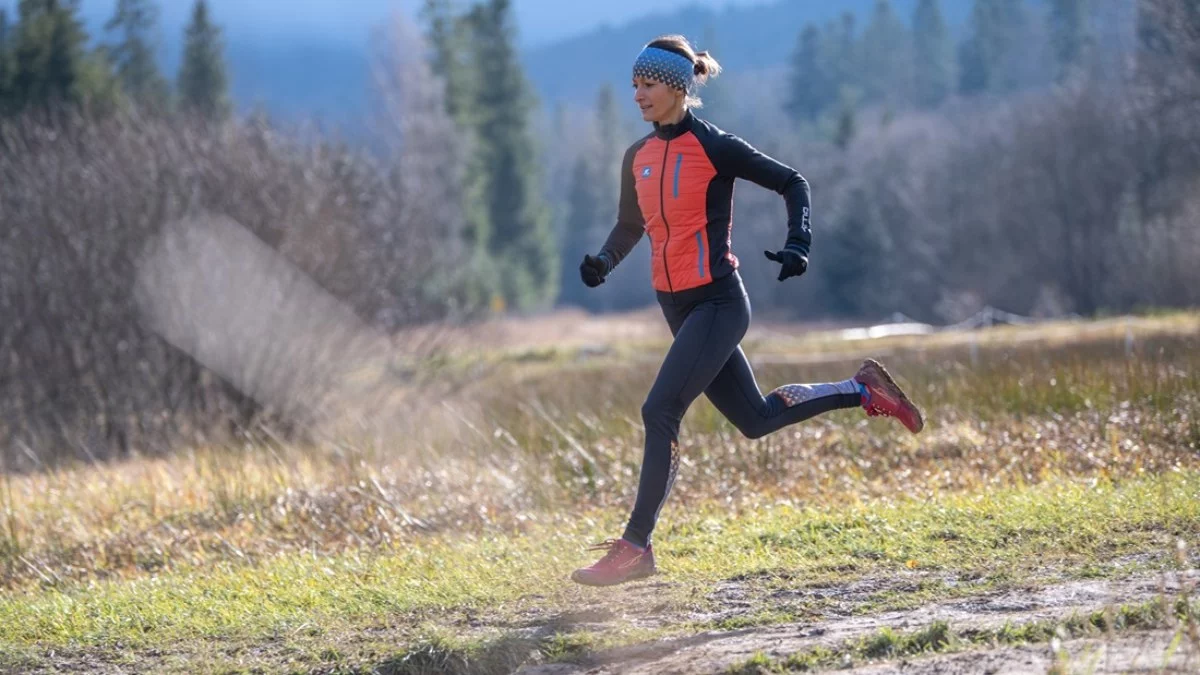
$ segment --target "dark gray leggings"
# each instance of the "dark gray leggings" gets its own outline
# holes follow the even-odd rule
[[[747,360],[739,345],[749,326],[751,311],[744,287],[737,281],[723,284],[726,288],[700,300],[676,304],[660,296],[660,304],[674,339],[642,408],[646,437],[638,494],[623,538],[641,546],[647,545],[659,514],[674,481],[679,466],[678,434],[681,421],[690,404],[702,393],[748,438],[758,438],[784,427],[832,410],[860,406],[861,398],[855,384],[849,381],[829,384],[785,385],[763,397]]]

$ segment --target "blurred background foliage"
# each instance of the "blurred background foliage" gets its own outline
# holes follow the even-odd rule
[[[278,36],[259,45],[284,58],[257,60],[226,40],[225,6],[196,0],[169,36],[153,0],[0,2],[0,441],[11,465],[30,466],[57,457],[99,458],[245,429],[264,407],[147,326],[134,286],[140,262],[168,224],[202,212],[232,218],[374,328],[386,334],[417,324],[500,313],[523,316],[569,305],[604,312],[652,304],[645,245],[599,291],[587,292],[577,281],[577,260],[600,245],[615,219],[620,155],[646,129],[626,95],[628,65],[641,44],[662,32],[682,32],[729,67],[705,92],[701,114],[803,172],[813,186],[815,210],[812,269],[801,283],[778,285],[756,252],[782,244],[785,216],[780,198],[756,187],[738,191],[734,240],[759,317],[868,321],[898,313],[932,323],[954,323],[986,306],[1034,316],[1093,315],[1196,305],[1200,287],[1200,7],[1184,0],[853,0],[693,6],[581,29],[578,34],[524,45],[513,2],[430,0],[380,21],[353,47],[303,49]]]

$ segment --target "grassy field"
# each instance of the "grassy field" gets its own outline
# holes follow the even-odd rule
[[[393,424],[300,447],[283,443],[188,449],[169,458],[0,476],[0,669],[37,672],[71,668],[100,672],[502,672],[543,663],[587,663],[624,649],[693,635],[921,607],[929,603],[1081,579],[1118,579],[1193,566],[1200,536],[1200,316],[1182,315],[849,342],[780,325],[753,333],[746,345],[764,390],[787,382],[844,379],[866,355],[880,355],[927,411],[928,430],[915,438],[893,423],[845,410],[756,441],[745,440],[703,400],[683,422],[683,467],[655,538],[662,575],[615,590],[584,589],[566,581],[571,569],[590,560],[585,545],[618,534],[636,488],[642,436],[637,412],[667,343],[651,328],[573,330],[585,339],[542,339],[523,344],[466,335],[438,365],[463,383],[449,394],[390,411]],[[856,642],[828,651],[737,665],[764,670],[816,668],[911,656],[912,636],[894,631],[890,650]]]

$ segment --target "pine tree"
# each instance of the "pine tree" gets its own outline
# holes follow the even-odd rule
[[[856,111],[852,97],[848,95],[843,95],[834,140],[835,145],[842,150],[846,150],[852,142],[857,132]]]
[[[83,77],[87,36],[76,16],[77,6],[60,0],[21,0],[18,6],[19,22],[14,43],[11,96],[16,107],[33,106],[46,110],[59,105],[76,104],[84,100],[86,93]]]
[[[788,93],[785,109],[797,122],[815,121],[828,105],[832,93],[833,85],[821,54],[822,47],[820,33],[815,25],[809,23],[800,33],[791,58]]]
[[[115,12],[106,25],[107,31],[119,33],[119,41],[108,50],[115,66],[116,75],[124,93],[138,103],[161,108],[168,102],[168,86],[158,68],[155,58],[155,33],[159,10],[152,0],[118,0]]]
[[[1057,77],[1059,81],[1066,79],[1083,67],[1090,50],[1091,38],[1089,31],[1090,0],[1050,0],[1051,40],[1057,64]]]
[[[532,93],[525,79],[517,54],[509,0],[490,0],[472,9],[466,17],[472,30],[473,66],[479,77],[472,108],[478,120],[475,151],[486,180],[482,196],[491,226],[486,249],[501,266],[501,293],[509,304],[528,309],[553,300],[557,293],[558,267],[557,247],[540,193],[535,149],[529,127]]]
[[[728,127],[734,124],[733,116],[736,112],[734,100],[728,86],[728,81],[722,77],[709,80],[698,93],[702,100],[702,107],[698,114],[705,119],[711,121],[719,127]],[[705,27],[702,44],[704,49],[719,57],[722,51],[717,39],[716,30],[711,24]]]
[[[183,110],[212,121],[220,121],[228,116],[231,108],[228,93],[228,87],[220,29],[211,20],[207,0],[195,0],[191,20],[185,31],[185,42],[183,60],[179,72],[177,85],[180,105]]]
[[[1028,22],[1022,0],[975,0],[970,18],[970,33],[960,51],[960,91],[967,93],[987,91],[1002,93],[1011,92],[1019,86],[1021,79],[1018,64],[1023,52],[1030,51],[1030,46],[1024,38]]]
[[[846,207],[829,229],[822,248],[823,272],[829,291],[829,305],[834,311],[847,316],[868,317],[886,309],[880,299],[880,295],[874,281],[884,275],[892,248],[890,236],[874,200],[869,198],[864,187],[851,188],[845,203]]]
[[[836,102],[846,96],[857,96],[861,88],[861,56],[859,48],[856,17],[852,12],[844,12],[838,20],[831,23],[827,31],[829,39],[824,41],[823,62],[831,78],[833,91],[831,102]]]
[[[48,2],[51,21],[50,38],[47,47],[47,57],[45,74],[47,86],[53,97],[65,102],[79,103],[83,97],[82,85],[83,65],[87,36],[75,14],[77,6],[54,0]]]
[[[11,103],[11,90],[15,67],[13,63],[10,37],[11,31],[8,21],[7,11],[0,7],[0,113],[7,112]]]
[[[473,59],[473,28],[471,18],[458,13],[456,0],[425,0],[420,16],[427,26],[426,35],[432,50],[430,65],[434,75],[445,83],[445,112],[455,123],[467,156],[459,202],[465,224],[463,232],[464,242],[476,259],[475,267],[481,270],[480,279],[484,285],[495,286],[496,279],[485,278],[492,274],[493,266],[488,263],[491,226],[489,209],[486,201],[489,177],[480,149],[487,141],[479,137],[479,121],[475,104],[479,82]]]
[[[953,88],[954,52],[949,32],[942,14],[938,0],[920,0],[914,12],[914,83],[916,103],[923,107],[935,107],[943,101]]]
[[[621,139],[621,118],[618,108],[615,92],[611,84],[604,84],[597,95],[595,119],[597,127],[598,148],[596,154],[598,168],[596,179],[598,189],[597,193],[601,201],[601,210],[605,220],[615,219],[617,201],[619,197],[619,172],[623,153]]]
[[[599,224],[597,218],[603,206],[597,179],[602,167],[592,166],[597,162],[586,151],[577,158],[573,171],[567,199],[567,213],[563,235],[562,254],[563,258],[560,301],[566,304],[589,306],[593,295],[579,282],[578,264],[585,254],[594,253],[599,247],[596,236]]]
[[[451,117],[461,124],[469,124],[476,82],[475,72],[470,63],[471,36],[470,23],[457,13],[457,3],[452,0],[425,0],[421,12],[424,22],[428,25],[427,38],[432,48],[431,66],[434,74],[443,79],[446,84],[446,108]]]
[[[965,95],[977,94],[986,91],[988,84],[988,75],[978,41],[968,38],[959,43],[957,54],[957,61],[959,77],[958,84],[958,92]]]
[[[893,10],[889,0],[876,0],[874,10],[862,36],[860,53],[861,57],[861,75],[867,100],[882,101],[894,106],[906,104],[912,90],[912,40],[907,28]]]

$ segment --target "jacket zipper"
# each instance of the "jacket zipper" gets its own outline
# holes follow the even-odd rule
[[[665,209],[665,171],[669,154],[669,148],[670,140],[668,139],[665,146],[663,155],[662,168],[660,174],[660,213],[666,232],[666,236],[662,255],[664,270],[670,292],[674,295],[673,286],[671,282],[667,260],[667,251],[669,247],[670,235],[669,223],[666,218]]]

